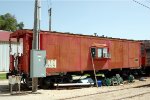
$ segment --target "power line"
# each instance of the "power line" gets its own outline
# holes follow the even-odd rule
[[[132,0],[135,2],[144,7],[149,9],[150,11],[150,7],[143,4],[135,0]]]
[[[149,3],[150,3],[150,1],[148,0],[145,1]]]

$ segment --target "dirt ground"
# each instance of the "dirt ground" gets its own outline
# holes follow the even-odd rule
[[[8,90],[8,80],[6,80],[0,81],[0,100],[50,100],[48,99],[55,100],[64,100],[68,99],[75,100],[112,100],[150,100],[150,78],[146,78],[145,81],[143,81],[135,80],[135,82],[117,86],[112,86],[106,87],[108,86],[103,86],[98,88],[96,87],[84,87],[76,89],[67,89],[51,90],[46,90],[40,89],[36,92],[38,93],[33,93],[30,91],[21,91],[21,93],[17,94],[15,93],[12,95],[11,96]]]

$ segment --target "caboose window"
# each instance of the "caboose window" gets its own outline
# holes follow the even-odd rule
[[[108,53],[107,48],[98,48],[98,58],[107,58]]]
[[[91,48],[92,57],[95,57],[96,55],[96,48]]]
[[[107,48],[103,48],[103,55],[107,55]]]
[[[102,48],[98,48],[98,58],[102,58],[102,52],[103,52]]]

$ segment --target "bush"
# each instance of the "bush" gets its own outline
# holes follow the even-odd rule
[[[0,73],[0,80],[2,80],[6,79],[6,73]]]

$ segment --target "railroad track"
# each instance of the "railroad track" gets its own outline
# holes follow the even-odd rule
[[[146,92],[134,95],[121,98],[117,99],[113,99],[116,100],[120,100],[127,99],[139,96],[146,94],[149,94],[150,92],[150,91],[148,92]]]
[[[148,84],[144,85],[136,86],[125,88],[113,90],[102,92],[93,93],[84,95],[77,96],[71,97],[60,99],[58,100],[63,100],[76,99],[83,97],[85,97],[97,95],[111,93],[117,91],[121,91],[130,89],[134,88],[138,88],[143,87],[150,86],[150,84]],[[150,93],[150,91],[146,91],[148,92],[141,93],[134,95],[129,96],[120,98],[118,99],[113,99],[115,100],[119,100],[126,99],[134,97],[141,95],[147,94]]]

